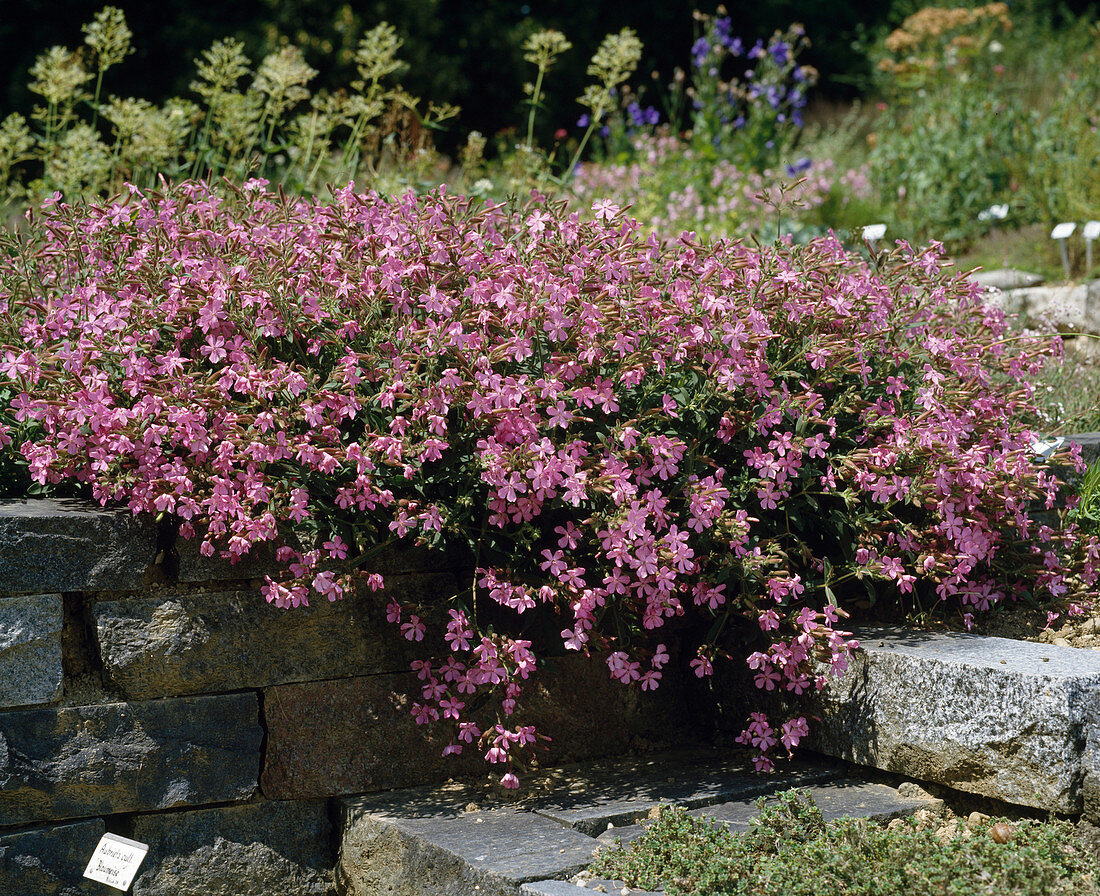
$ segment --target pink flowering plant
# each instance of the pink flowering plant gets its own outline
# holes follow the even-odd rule
[[[340,189],[329,201],[286,197],[255,180],[222,195],[190,182],[161,193],[132,190],[103,205],[50,203],[21,236],[7,236],[0,266],[0,384],[12,394],[2,438],[12,440],[40,484],[77,480],[98,500],[173,518],[204,552],[237,559],[269,543],[281,564],[263,588],[267,601],[288,608],[384,585],[371,556],[389,541],[465,546],[473,559],[467,587],[426,607],[388,599],[395,635],[432,646],[431,657],[414,663],[423,691],[413,710],[418,722],[451,726],[450,754],[477,748],[511,786],[538,734],[523,720],[523,689],[542,655],[564,650],[599,655],[615,680],[652,690],[676,661],[705,678],[721,661],[747,662],[759,688],[797,697],[844,671],[854,641],[838,626],[855,602],[926,601],[971,614],[1022,596],[1059,602],[1086,600],[1097,572],[1097,544],[1057,521],[1058,477],[1031,449],[1029,380],[1051,347],[1007,332],[999,312],[981,305],[976,289],[943,271],[937,249],[900,249],[874,269],[829,237],[803,246],[662,243],[604,199],[589,218],[536,196],[524,206],[488,206],[444,192],[392,199]],[[808,721],[798,713],[753,715],[742,736],[765,769],[807,735]],[[552,610],[560,636],[538,638],[523,623]],[[495,724],[475,724],[468,708],[490,696],[499,712]]]

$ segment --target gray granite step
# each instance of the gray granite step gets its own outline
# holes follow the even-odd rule
[[[342,839],[337,875],[346,896],[468,896],[549,896],[581,890],[567,880],[587,867],[610,833],[641,834],[639,820],[651,815],[659,805],[678,805],[744,830],[757,811],[756,798],[793,787],[808,788],[831,816],[849,814],[889,818],[935,804],[924,795],[902,796],[890,787],[850,779],[836,764],[803,760],[778,775],[761,775],[750,770],[745,759],[691,751],[646,758],[560,769],[528,784],[531,795],[514,804],[487,801],[483,791],[472,787],[421,788],[340,800]],[[605,892],[621,892],[623,883],[605,882]]]
[[[805,745],[824,754],[1009,803],[1072,815],[1083,815],[1095,824],[1100,817],[1100,652],[962,633],[925,633],[870,626],[854,632],[861,643],[846,674],[805,706],[806,714],[820,717]]]

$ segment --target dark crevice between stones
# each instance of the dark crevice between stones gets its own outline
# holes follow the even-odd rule
[[[179,565],[179,553],[177,547],[177,541],[180,537],[176,525],[167,517],[156,524],[156,555],[155,566],[164,582],[174,583],[178,581]]]
[[[102,701],[106,690],[104,667],[97,640],[94,635],[94,621],[91,615],[90,603],[83,592],[70,592],[62,594],[63,610],[62,641],[62,699],[64,703],[70,705]]]

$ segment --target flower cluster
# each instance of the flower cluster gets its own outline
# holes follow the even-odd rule
[[[672,239],[687,229],[709,238],[763,235],[774,239],[776,228],[776,209],[767,199],[787,183],[780,223],[783,233],[804,231],[820,223],[815,212],[827,206],[833,212],[850,201],[868,198],[871,192],[866,168],[839,172],[833,160],[801,158],[782,165],[779,170],[753,171],[727,160],[703,161],[692,145],[666,133],[633,136],[633,162],[582,165],[568,186],[568,193],[585,205],[597,199],[611,199],[623,205],[661,236]]]
[[[926,7],[907,17],[901,25],[887,36],[884,43],[885,53],[878,63],[878,70],[905,88],[927,87],[940,78],[962,76],[980,59],[987,58],[989,49],[996,51],[1000,46],[994,38],[1011,30],[1012,26],[1008,5],[1002,1],[972,8],[964,7],[948,8]]]
[[[468,589],[420,607],[391,598],[387,613],[399,636],[436,647],[414,666],[423,693],[412,709],[418,722],[452,726],[449,754],[476,748],[515,786],[517,761],[538,737],[522,719],[523,687],[547,649],[583,651],[605,657],[612,679],[657,688],[675,655],[701,678],[745,644],[758,687],[798,696],[843,671],[853,642],[837,625],[856,600],[934,599],[972,614],[1025,593],[1066,601],[1097,577],[1098,545],[1033,513],[1036,502],[1053,508],[1060,481],[1031,450],[1029,379],[1047,347],[1007,335],[998,312],[981,305],[975,288],[942,272],[936,250],[900,250],[874,271],[830,237],[801,246],[699,245],[688,234],[664,247],[605,199],[591,220],[537,197],[523,207],[488,207],[443,191],[392,200],[343,188],[328,203],[274,195],[255,180],[225,197],[192,182],[162,194],[133,190],[103,205],[51,204],[0,257],[0,386],[13,392],[14,439],[39,482],[77,479],[101,502],[124,501],[134,512],[169,514],[210,553],[236,558],[271,542],[283,567],[263,588],[268,601],[285,608],[385,584],[369,562],[375,547],[392,539],[468,547],[473,559]],[[777,743],[792,749],[807,732],[806,719],[753,716],[743,736],[765,768]],[[560,640],[538,644],[523,632],[524,614],[550,609],[560,616]],[[473,723],[467,711],[478,695],[494,696],[496,724]]]
[[[816,82],[817,72],[811,67],[798,64],[797,56],[808,44],[803,26],[795,24],[784,32],[776,32],[768,42],[757,41],[750,47],[732,33],[731,20],[720,6],[716,17],[695,13],[702,30],[692,48],[692,86],[690,90],[693,140],[701,147],[706,145],[716,157],[731,159],[743,166],[758,170],[773,166],[783,153],[789,150],[803,124],[802,113],[807,101],[806,91]]]

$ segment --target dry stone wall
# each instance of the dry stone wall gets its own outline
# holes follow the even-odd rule
[[[404,643],[384,620],[384,597],[366,592],[338,603],[286,611],[266,605],[259,592],[265,559],[238,566],[201,557],[190,542],[178,542],[148,519],[64,499],[0,502],[0,893],[69,896],[118,892],[81,876],[94,846],[105,830],[138,840],[151,848],[130,891],[141,896],[254,893],[319,896],[336,893],[334,844],[339,838],[336,798],[485,773],[479,755],[443,759],[444,732],[416,725],[408,712],[419,691],[408,663],[423,646]],[[688,702],[673,681],[651,696],[615,685],[600,664],[571,656],[556,661],[529,694],[533,721],[558,734],[543,764],[602,757],[685,730]],[[381,559],[389,593],[404,599],[451,593],[469,573],[461,558],[402,552]]]

